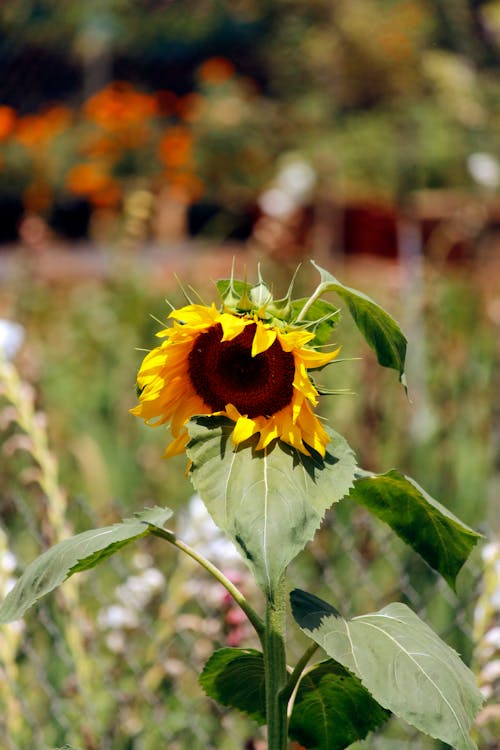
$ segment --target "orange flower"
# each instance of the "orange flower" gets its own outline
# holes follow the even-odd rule
[[[193,139],[191,133],[185,128],[181,126],[173,126],[165,130],[159,145],[159,154],[161,159],[166,166],[170,168],[175,168],[184,167],[190,163],[192,158],[192,151]]]
[[[125,82],[114,82],[87,100],[83,109],[84,115],[90,120],[105,130],[113,131],[125,129],[133,124],[141,123],[147,118],[156,115],[158,108],[156,97],[135,90],[131,85]]]
[[[204,191],[204,185],[201,179],[195,174],[191,172],[176,172],[172,173],[168,171],[165,174],[165,179],[170,188],[170,193],[177,201],[185,201],[189,203],[196,201],[201,197]]]
[[[23,144],[26,148],[33,149],[37,149],[44,146],[63,131],[70,125],[72,118],[72,113],[70,109],[61,105],[56,105],[38,113],[22,117],[17,120],[15,131],[15,135],[18,141]]]
[[[4,105],[0,107],[0,141],[6,141],[12,133],[15,127],[16,119],[16,113],[14,109],[8,106]]]
[[[94,204],[102,207],[109,206],[114,206],[119,202],[121,195],[119,184],[108,172],[103,165],[96,162],[87,162],[89,163],[80,164],[72,168],[67,176],[66,183],[69,190],[75,194],[84,196]]]
[[[220,84],[231,78],[235,72],[235,68],[231,61],[223,57],[212,57],[214,58],[207,59],[200,67],[198,71],[199,77],[204,83],[211,84]]]

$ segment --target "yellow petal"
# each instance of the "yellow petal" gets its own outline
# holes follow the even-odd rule
[[[258,322],[257,321],[255,333],[252,345],[251,356],[254,357],[270,348],[276,339],[277,335],[277,330],[265,327],[262,323]]]
[[[183,453],[189,441],[189,435],[186,429],[168,445],[165,452],[164,457],[167,458]]]
[[[340,347],[334,351],[326,353],[317,351],[313,349],[300,349],[299,355],[306,368],[310,369],[313,368],[321,367],[330,362],[340,353]]]
[[[233,339],[240,335],[246,326],[253,321],[242,318],[226,313],[222,313],[217,317],[217,321],[222,326],[223,334],[222,341],[228,341]]]
[[[233,431],[232,438],[233,444],[237,446],[249,438],[257,432],[255,422],[251,419],[247,417],[240,417],[236,423]]]
[[[301,349],[306,344],[314,338],[314,334],[306,331],[294,331],[286,333],[278,331],[277,336],[284,351],[291,351],[295,349]]]
[[[172,318],[185,324],[189,324],[189,326],[198,328],[212,325],[215,321],[218,315],[218,311],[213,303],[211,307],[193,304],[173,311],[169,314],[169,318]]]

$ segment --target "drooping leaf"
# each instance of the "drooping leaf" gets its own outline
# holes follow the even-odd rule
[[[202,498],[215,522],[236,544],[263,590],[272,591],[289,563],[313,537],[320,524],[325,511],[349,491],[356,467],[353,453],[344,439],[336,433],[329,431],[331,438],[325,458],[306,456],[278,440],[265,451],[255,451],[257,436],[241,444],[235,452],[231,442],[231,433],[235,423],[227,419],[211,417],[195,417],[188,425],[191,440],[186,450],[192,463],[190,476],[197,491]]]
[[[359,677],[365,687],[379,704],[430,736],[448,743],[457,750],[476,750],[476,746],[470,736],[472,722],[483,701],[473,675],[460,659],[457,653],[446,644],[403,603],[391,603],[378,612],[347,620],[331,613],[331,606],[325,602],[324,614],[321,618],[318,597],[311,598],[311,609],[316,627],[310,628],[311,618],[307,618],[307,593],[299,592],[300,609],[296,610],[294,603],[297,594],[294,590],[291,594],[292,610],[299,626],[333,658]]]
[[[401,382],[405,384],[404,373],[407,341],[395,320],[380,306],[363,293],[344,285],[331,274],[312,261],[315,268],[320,272],[322,293],[335,292],[345,301],[356,325],[376,354],[379,363],[383,366],[398,370]]]
[[[214,653],[205,665],[199,679],[200,683],[207,695],[221,704],[244,712],[261,725],[266,724],[265,678],[263,654],[255,649],[223,648]]]
[[[76,572],[91,568],[135,539],[145,536],[155,527],[161,528],[172,514],[171,509],[155,507],[136,513],[134,517],[108,527],[90,530],[59,542],[36,559],[28,566],[0,607],[0,624],[21,618],[27,610],[38,600],[51,591]]]
[[[332,331],[339,321],[340,311],[336,307],[324,300],[318,299],[309,307],[306,314],[303,322],[313,324],[306,329],[315,332],[315,338],[308,344],[311,346],[320,346],[329,342]],[[296,318],[308,300],[307,298],[293,300],[291,304],[292,318]]]
[[[469,528],[442,505],[425,492],[413,479],[407,477],[394,469],[384,474],[374,475],[364,472],[356,480],[350,492],[350,496],[387,524],[433,568],[443,576],[453,590],[457,575],[481,535]]]
[[[342,750],[356,741],[364,738],[371,731],[376,729],[388,719],[389,713],[376,702],[358,678],[333,659],[329,659],[317,665],[303,676],[298,687],[289,724],[289,737],[311,750]]]

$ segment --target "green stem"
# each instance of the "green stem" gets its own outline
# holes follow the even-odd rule
[[[320,298],[325,291],[325,286],[322,281],[318,286],[315,291],[305,304],[298,316],[295,322],[299,322],[303,320],[306,314],[310,308],[318,298]]]
[[[306,650],[295,666],[288,680],[288,683],[284,692],[284,696],[287,701],[289,700],[306,666],[310,659],[319,647],[317,643],[312,643]]]
[[[264,648],[265,681],[266,691],[266,713],[268,736],[268,750],[286,750],[287,744],[287,701],[285,693],[287,684],[287,678],[285,644],[285,629],[286,601],[285,582],[283,578],[277,585],[273,593],[267,593],[266,620],[265,625]]]
[[[208,560],[201,555],[194,549],[176,537],[172,532],[156,527],[149,527],[152,534],[169,542],[196,561],[220,583],[231,595],[236,602],[244,612],[253,626],[263,647],[265,642],[265,627],[263,621],[251,606],[243,595],[225,575],[214,565]]]

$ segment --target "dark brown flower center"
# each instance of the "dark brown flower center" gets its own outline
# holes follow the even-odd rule
[[[293,353],[283,351],[278,339],[265,351],[252,358],[251,350],[257,324],[247,325],[241,334],[229,341],[222,342],[223,331],[220,324],[216,324],[198,336],[189,355],[189,375],[195,391],[213,411],[223,410],[228,403],[234,405],[240,413],[251,418],[258,416],[270,416],[291,403],[293,395],[293,385],[295,366]]]

